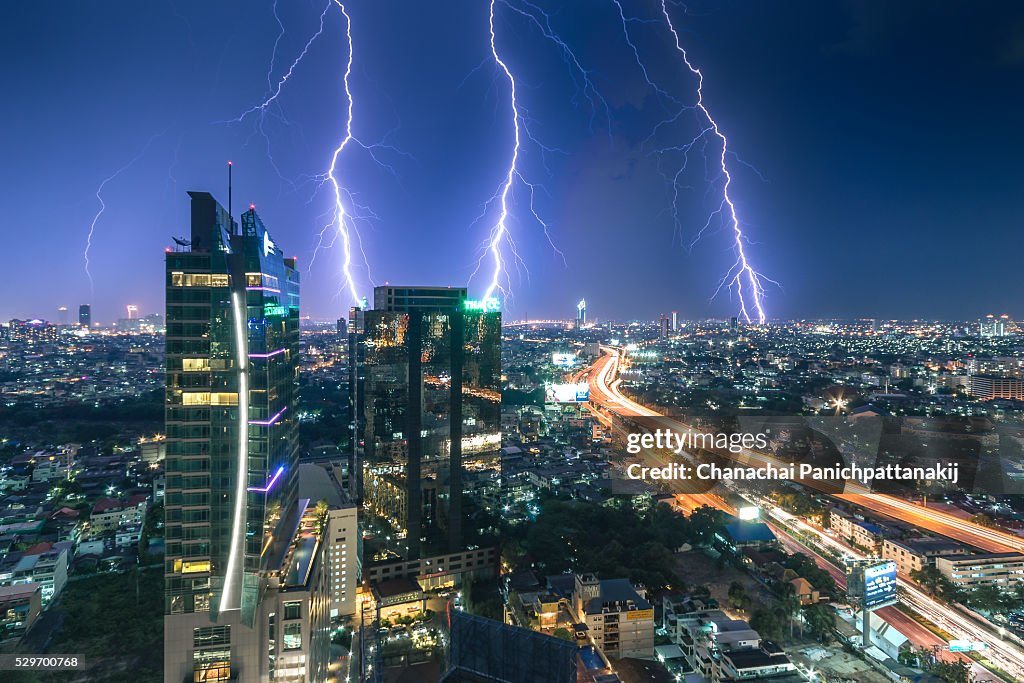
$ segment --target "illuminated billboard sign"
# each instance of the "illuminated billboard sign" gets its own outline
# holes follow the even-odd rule
[[[581,403],[589,401],[589,387],[587,383],[548,384],[545,388],[545,402],[550,403]]]
[[[489,297],[479,300],[468,299],[463,301],[463,310],[467,312],[496,312],[500,311],[500,300],[496,297]]]
[[[576,362],[576,357],[574,353],[556,353],[552,353],[552,362],[554,366],[565,368],[570,368],[574,366]]]
[[[895,603],[897,595],[897,565],[892,560],[863,568],[864,582],[863,604],[865,608],[869,609]]]
[[[740,507],[738,511],[738,516],[740,520],[748,521],[757,520],[759,517],[760,512],[758,507],[753,506]]]
[[[964,652],[983,651],[987,649],[986,643],[978,641],[971,641],[959,639],[955,639],[950,641],[949,640],[948,649],[951,652]]]

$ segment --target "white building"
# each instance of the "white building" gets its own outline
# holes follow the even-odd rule
[[[959,556],[938,557],[935,561],[936,568],[958,588],[971,589],[986,585],[1011,589],[1024,581],[1024,554],[1012,552]]]

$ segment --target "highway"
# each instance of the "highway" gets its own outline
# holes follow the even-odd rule
[[[927,508],[891,496],[873,493],[856,482],[848,482],[845,493],[836,496],[853,504],[989,551],[1024,550],[1024,540],[1003,532],[983,527],[941,511]],[[1014,642],[1005,640],[992,624],[965,614],[923,593],[905,578],[900,578],[898,584],[902,600],[920,614],[958,639],[985,642],[988,646],[986,657],[1019,680],[1024,680],[1024,649]],[[604,424],[612,424],[603,411],[624,417],[659,418],[662,425],[679,433],[690,432],[694,429],[630,399],[620,392],[618,375],[622,350],[612,347],[601,347],[604,354],[586,371],[579,373],[578,378],[587,377],[590,401],[601,409],[595,412]],[[812,526],[767,503],[761,503],[774,519],[772,525],[781,539],[811,556],[836,578],[844,573],[829,561],[785,531],[779,535],[780,526],[799,525],[801,532],[816,534],[818,543],[830,546],[848,556],[857,556],[856,552]],[[894,608],[878,611],[883,618],[908,629],[901,631],[916,644],[929,648],[948,646],[946,642]],[[676,495],[677,506],[691,510],[704,504],[728,510],[723,501],[711,494],[687,494]],[[736,461],[747,466],[783,465],[771,456],[748,450],[736,455]]]
[[[859,482],[849,481],[842,494],[828,493],[837,498],[895,520],[899,520],[989,552],[1024,551],[1024,538],[1000,530],[983,527],[940,510],[929,508],[891,496],[872,492]],[[590,400],[608,411],[624,417],[657,417],[667,421],[680,433],[695,431],[691,426],[666,418],[661,414],[626,397],[619,389],[618,369],[620,364],[621,350],[611,347],[601,347],[605,354],[591,368],[588,379],[590,392]],[[734,456],[737,462],[746,466],[787,465],[771,456],[748,450]],[[813,481],[804,481],[808,486],[815,486]]]

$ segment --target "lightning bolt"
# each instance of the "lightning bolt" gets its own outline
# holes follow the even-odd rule
[[[756,320],[758,324],[764,324],[766,316],[763,304],[766,283],[779,284],[755,270],[747,254],[748,239],[744,232],[730,191],[733,180],[727,161],[729,153],[727,138],[705,104],[703,93],[704,74],[691,63],[667,6],[668,0],[660,0],[661,13],[673,38],[674,46],[690,73],[697,78],[696,101],[692,107],[682,109],[672,120],[678,119],[685,110],[697,110],[705,123],[698,134],[689,143],[673,149],[684,152],[684,156],[700,142],[712,138],[720,144],[720,153],[717,158],[718,177],[722,179],[721,194],[722,198],[718,207],[709,217],[703,228],[697,234],[697,240],[706,231],[715,217],[725,215],[733,237],[733,249],[737,259],[720,281],[712,299],[724,288],[736,293],[742,318],[748,323]],[[674,205],[678,197],[678,180],[680,172],[673,177]]]
[[[286,85],[308,54],[313,45],[326,29],[328,14],[332,7],[337,7],[344,20],[345,36],[347,49],[342,80],[342,88],[346,102],[343,114],[342,138],[334,148],[325,171],[305,178],[316,182],[316,188],[307,204],[312,202],[323,188],[328,187],[332,205],[319,218],[326,221],[317,234],[317,240],[307,271],[311,271],[321,250],[331,248],[340,240],[343,252],[341,268],[342,274],[340,291],[347,290],[356,305],[364,305],[353,270],[353,257],[358,254],[368,280],[372,283],[369,262],[356,223],[380,219],[372,209],[356,201],[354,193],[341,181],[340,163],[347,148],[353,145],[365,151],[373,162],[397,177],[396,170],[382,159],[381,152],[389,152],[411,158],[407,153],[386,142],[393,130],[378,143],[364,143],[353,133],[354,99],[350,81],[354,60],[354,49],[351,18],[345,5],[341,0],[328,0],[320,14],[317,30],[306,40],[303,48],[276,82],[273,79],[279,44],[285,30],[278,13],[276,0],[273,5],[274,18],[279,27],[267,72],[267,91],[262,101],[250,107],[234,118],[218,123],[231,124],[241,123],[251,116],[256,118],[256,129],[266,140],[268,158],[278,175],[294,188],[296,184],[282,175],[271,154],[270,141],[264,127],[266,116],[271,113],[287,124],[279,100]]]
[[[599,111],[603,113],[608,123],[608,132],[611,137],[611,108],[594,83],[592,72],[583,66],[572,49],[558,34],[552,24],[550,15],[537,5],[527,0],[521,0],[519,7],[506,0],[490,0],[488,18],[490,58],[509,85],[509,117],[513,133],[513,142],[508,165],[495,192],[484,204],[483,210],[472,225],[484,219],[497,205],[497,216],[490,229],[470,280],[484,267],[484,261],[489,258],[492,264],[490,281],[484,294],[485,299],[499,293],[505,298],[510,297],[511,281],[503,249],[508,249],[516,271],[529,273],[511,233],[512,205],[517,185],[525,189],[527,216],[540,226],[548,243],[557,255],[565,262],[564,253],[554,244],[550,223],[543,218],[537,208],[536,194],[544,189],[539,183],[528,179],[521,168],[523,145],[528,141],[538,149],[546,169],[546,154],[566,152],[544,143],[531,132],[529,112],[519,100],[516,78],[498,48],[495,23],[497,3],[528,20],[545,38],[556,46],[569,70],[577,89],[574,104],[584,97],[591,108],[591,129]]]
[[[332,0],[338,7],[345,20],[345,31],[348,49],[342,82],[346,100],[346,104],[343,127],[344,135],[331,156],[329,166],[321,177],[322,183],[328,183],[332,191],[333,203],[330,220],[319,233],[319,239],[311,260],[310,269],[323,245],[326,232],[332,228],[337,229],[329,248],[339,237],[342,241],[343,257],[342,263],[343,287],[347,289],[356,307],[366,304],[360,296],[352,270],[353,249],[358,248],[365,266],[367,277],[371,281],[369,264],[355,222],[357,216],[346,204],[355,205],[351,192],[345,189],[338,176],[338,162],[342,154],[351,143],[366,149],[376,161],[372,146],[361,143],[353,134],[354,100],[349,82],[354,60],[354,47],[351,30],[351,19],[344,4],[339,0]]]
[[[626,42],[631,49],[645,81],[661,99],[676,106],[675,113],[658,123],[644,142],[645,147],[664,128],[678,122],[685,113],[692,112],[697,114],[699,132],[684,143],[657,148],[654,153],[659,159],[659,169],[673,189],[672,214],[677,234],[682,232],[682,223],[679,214],[681,178],[688,166],[690,153],[696,149],[705,154],[710,143],[718,150],[714,164],[716,168],[714,177],[707,178],[709,193],[720,180],[721,200],[690,243],[691,248],[711,229],[716,218],[725,220],[732,232],[732,249],[736,256],[736,260],[719,282],[711,298],[715,298],[723,288],[735,293],[740,307],[739,315],[748,323],[755,321],[762,325],[766,318],[764,307],[765,283],[778,284],[755,269],[748,255],[749,239],[745,234],[731,193],[733,178],[726,159],[730,156],[728,140],[706,105],[703,94],[704,74],[690,61],[668,8],[668,0],[659,0],[660,12],[672,36],[675,48],[689,72],[697,79],[696,100],[693,105],[684,105],[653,81],[641,57],[638,47],[630,36],[629,23],[651,23],[651,20],[627,16],[620,0],[611,0],[617,8]],[[673,173],[667,173],[661,164],[662,157],[671,153],[682,154],[682,161]]]
[[[100,218],[107,208],[102,195],[107,184],[111,182],[135,164],[146,152],[154,140],[167,131],[162,131],[149,139],[132,159],[101,181],[95,192],[95,196],[101,206],[91,220],[83,253],[84,269],[89,281],[90,295],[94,298],[94,282],[91,272],[90,252],[95,231]]]
[[[279,30],[274,42],[266,76],[267,89],[263,100],[245,110],[236,117],[216,122],[222,124],[238,124],[255,115],[255,127],[253,133],[258,133],[264,139],[266,155],[279,178],[295,188],[295,183],[281,172],[273,156],[270,139],[265,127],[267,116],[271,114],[287,126],[288,122],[278,100],[284,88],[307,55],[315,42],[324,32],[326,18],[334,0],[327,1],[320,15],[318,28],[307,40],[302,49],[279,79],[273,83],[273,75],[278,55],[279,44],[285,33],[285,28],[278,12],[278,1],[274,0],[272,7],[273,15]]]

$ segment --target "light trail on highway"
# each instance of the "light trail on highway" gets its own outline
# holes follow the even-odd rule
[[[851,503],[925,528],[987,550],[1024,550],[1024,541],[1003,532],[984,528],[940,511],[928,509],[887,495],[871,493],[854,481],[845,488],[856,491],[835,496]],[[984,654],[990,661],[1019,680],[1024,680],[1024,649],[1011,640],[1005,640],[992,624],[971,617],[940,601],[927,595],[905,578],[898,578],[901,599],[925,618],[956,638],[976,642],[985,642],[989,649]],[[635,402],[620,391],[618,375],[623,350],[602,345],[603,356],[590,369],[588,378],[590,401],[610,413],[627,418],[658,418],[679,433],[695,431],[692,427]],[[795,525],[800,532],[814,534],[818,542],[853,559],[864,559],[864,555],[848,547],[800,519],[772,505],[763,503],[768,512],[777,522],[772,528],[785,531],[785,536],[809,554],[838,580],[833,570],[842,572],[818,552],[786,531],[790,525]],[[749,466],[781,464],[771,456],[746,450],[742,453]],[[925,639],[918,627],[914,633],[923,647],[934,647],[937,639],[948,649],[948,644],[933,634]],[[701,502],[727,511],[728,505],[707,494],[698,494]],[[678,494],[676,503],[686,507],[680,499],[695,494]],[[884,618],[893,614],[879,609],[878,614]],[[907,627],[908,620],[894,617]]]

